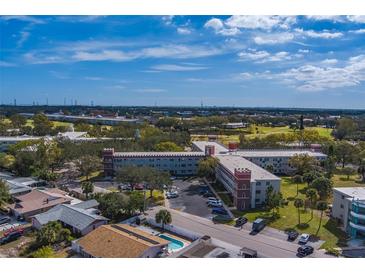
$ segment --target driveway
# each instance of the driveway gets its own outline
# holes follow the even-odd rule
[[[207,199],[200,195],[199,194],[200,187],[205,185],[204,181],[197,179],[192,179],[186,180],[176,179],[173,184],[177,189],[179,197],[168,200],[168,207],[191,214],[205,218],[211,219],[213,216],[211,213],[211,209],[207,205]]]
[[[287,258],[296,257],[296,253],[299,246],[297,244],[266,235],[260,233],[254,236],[250,235],[248,230],[243,229],[241,230],[231,226],[219,224],[213,224],[211,221],[204,218],[170,209],[172,217],[172,225],[188,230],[192,231],[202,236],[204,235],[208,235],[212,237],[236,246],[247,247],[258,251],[259,257],[278,258]],[[316,250],[310,257],[314,257],[333,258],[333,257],[325,254],[321,251]],[[156,212],[161,209],[161,207],[157,207],[149,210],[148,215],[153,218],[154,218]]]

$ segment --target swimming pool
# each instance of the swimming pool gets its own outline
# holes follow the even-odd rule
[[[176,250],[181,248],[184,247],[184,243],[178,240],[163,234],[160,234],[159,237],[166,240],[170,242],[168,245],[168,248],[171,250]]]

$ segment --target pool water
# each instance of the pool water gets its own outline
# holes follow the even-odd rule
[[[168,248],[171,250],[176,250],[181,248],[184,247],[184,243],[176,239],[175,239],[163,234],[160,234],[159,237],[166,240],[170,242],[168,245]]]

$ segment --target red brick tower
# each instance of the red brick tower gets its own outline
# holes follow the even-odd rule
[[[250,190],[251,172],[249,169],[245,168],[240,169],[242,168],[237,169],[237,167],[234,171],[235,183],[235,188],[233,196],[234,200],[234,204],[238,210],[242,210],[249,209],[250,207],[250,202],[251,194]]]
[[[104,172],[104,176],[112,176],[114,175],[113,162],[114,152],[114,148],[105,148],[103,151],[103,158]]]

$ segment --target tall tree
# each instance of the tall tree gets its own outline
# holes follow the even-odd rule
[[[169,141],[165,141],[161,142],[154,146],[156,151],[161,151],[165,152],[167,151],[178,152],[183,151],[183,148],[179,146],[173,142]]]
[[[324,177],[320,177],[320,178],[315,179],[310,186],[312,188],[316,189],[321,199],[324,199],[328,197],[332,193],[333,183],[330,179]]]
[[[338,120],[336,124],[336,128],[333,132],[333,134],[337,139],[341,140],[349,136],[354,133],[357,127],[357,124],[350,118],[342,118]]]
[[[59,243],[65,241],[69,241],[71,234],[70,230],[66,228],[63,228],[60,222],[56,221],[51,221],[42,227],[37,233],[36,238],[36,242],[41,246],[51,245],[57,243]]]
[[[9,117],[9,118],[11,121],[13,127],[16,128],[20,128],[26,124],[27,120],[25,117],[19,114],[14,114]]]
[[[304,203],[305,202],[301,199],[297,198],[296,200],[295,198],[294,205],[297,209],[298,217],[298,225],[302,224],[301,223],[300,214],[300,208],[303,207]]]
[[[170,224],[172,221],[172,217],[170,212],[164,209],[162,209],[156,213],[155,217],[155,221],[162,224],[162,229],[163,231],[166,224]]]
[[[215,170],[218,164],[218,162],[219,160],[213,157],[206,157],[208,158],[199,161],[198,168],[198,175],[201,177],[205,177],[210,180],[213,180],[215,177]]]
[[[88,181],[91,174],[92,173],[101,169],[101,162],[100,158],[96,156],[86,155],[81,157],[76,161],[77,170],[78,169],[81,174],[82,175],[86,177],[86,181]]]
[[[355,156],[355,150],[356,152],[354,145],[351,144],[346,141],[340,141],[342,142],[337,142],[335,146],[335,154],[338,161],[342,164],[342,168],[344,168],[346,164],[350,163],[353,159]]]
[[[309,200],[311,205],[311,218],[313,218],[313,215],[315,202],[318,196],[318,194],[317,190],[313,188],[310,188],[306,190],[306,196]]]
[[[299,155],[295,155],[292,157],[291,157],[289,161],[289,165],[293,167],[295,170],[296,174],[301,175],[302,175],[307,172],[313,170],[318,164],[317,160],[314,158],[306,154],[301,154]]]
[[[323,212],[328,209],[328,205],[326,201],[319,201],[317,204],[317,209],[321,211],[320,220],[318,228],[316,232],[316,234],[317,236],[321,227],[323,216]]]
[[[123,214],[126,210],[128,206],[129,199],[128,198],[125,194],[116,192],[112,192],[110,193],[103,194],[99,195],[96,195],[95,199],[99,202],[99,208],[103,216],[104,216],[115,221],[119,221],[123,215]]]
[[[51,133],[53,124],[47,117],[45,114],[40,113],[33,116],[34,128],[34,134],[38,136],[43,136],[48,135]]]
[[[296,186],[297,196],[299,193],[299,184],[303,183],[303,176],[299,175],[295,175],[294,177],[293,175],[293,182],[297,184],[296,185],[297,187]]]
[[[7,185],[4,180],[0,179],[0,208],[2,208],[5,204],[9,202],[10,198],[9,190]]]
[[[94,189],[94,184],[92,182],[86,181],[84,182],[82,182],[81,187],[83,193],[85,194],[87,200],[89,198],[89,194],[93,193]]]

